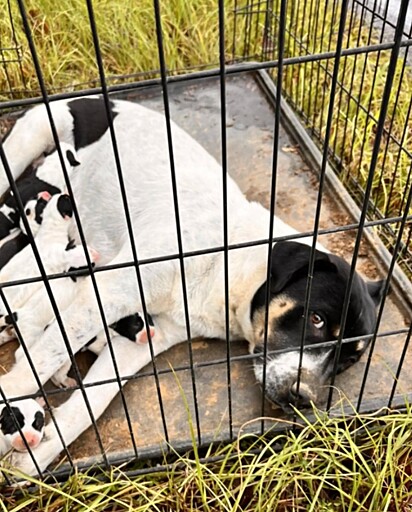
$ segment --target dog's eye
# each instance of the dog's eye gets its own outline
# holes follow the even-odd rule
[[[325,323],[321,316],[316,313],[312,313],[311,317],[311,321],[313,324],[317,329],[321,329],[324,325]]]
[[[27,208],[25,212],[26,216],[29,216],[31,212],[30,208]]]

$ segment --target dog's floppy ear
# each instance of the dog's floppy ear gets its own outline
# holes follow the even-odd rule
[[[289,241],[275,243],[273,248],[271,262],[271,292],[275,294],[283,290],[287,284],[296,279],[301,277],[306,273],[308,269],[311,250],[310,246],[301,243]],[[337,272],[337,267],[330,259],[328,254],[315,250],[315,261],[314,270],[323,270],[333,272]]]
[[[385,280],[381,280],[379,281],[370,281],[366,283],[369,294],[371,297],[375,305],[378,306],[383,296],[383,294],[386,282]],[[391,292],[390,288],[389,286],[388,294]]]

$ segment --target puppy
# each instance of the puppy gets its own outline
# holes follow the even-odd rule
[[[143,316],[137,312],[126,317],[112,324],[109,329],[109,333],[110,339],[118,339],[119,335],[123,337],[139,344],[147,343],[149,339],[148,334],[152,341],[155,335],[155,328],[152,318],[148,313],[148,330],[146,327]],[[69,377],[68,373],[71,367],[71,363],[69,362],[60,368],[51,378],[54,385],[58,387],[73,387],[77,384],[76,380]],[[101,331],[98,335],[90,340],[81,351],[89,350],[97,355],[99,355],[107,344],[107,338],[105,332]]]
[[[73,212],[71,200],[67,194],[57,194],[49,199],[42,215],[43,219],[36,237],[36,245],[47,273],[59,273],[85,266],[87,262],[83,248],[70,242],[68,232]],[[0,319],[0,327],[6,327],[0,334],[0,342],[4,343],[15,337],[13,326],[16,322],[27,347],[31,346],[42,333],[45,325],[49,323],[53,317],[53,310],[46,290],[41,282],[37,282],[18,286],[14,288],[5,288],[5,293],[9,306],[12,310],[12,315],[7,315],[3,304],[3,315]],[[0,280],[30,278],[36,273],[36,262],[28,247],[12,259],[8,265],[0,272]],[[59,310],[64,310],[73,299],[76,292],[76,281],[70,277],[62,279],[51,280],[50,285]],[[98,254],[94,249],[88,248],[89,257],[93,264],[98,258]],[[23,351],[22,346],[17,350],[16,359]],[[37,202],[44,200],[44,193],[41,193]],[[33,257],[28,263],[26,253]],[[37,211],[37,205],[34,205],[33,211]],[[37,224],[39,219],[32,219]]]
[[[46,193],[50,195],[60,193],[65,186],[64,177],[59,157],[56,150],[44,159],[37,169],[31,170],[28,175],[23,178],[16,183],[17,188],[23,205],[26,205],[25,210],[33,208],[26,204],[38,198],[38,193]],[[19,231],[13,239],[13,243],[9,242],[7,246],[0,246],[0,269],[19,251],[28,244],[28,240],[24,226],[21,220],[21,213],[18,207],[17,201],[11,189],[6,196],[3,204],[0,208],[0,240],[7,238],[18,227],[22,228],[23,236]],[[64,163],[69,176],[74,168],[79,165],[74,147],[70,144],[61,143],[61,147]],[[35,212],[37,216],[41,215],[41,208],[44,208],[45,203],[38,203],[36,200],[38,212]]]
[[[19,402],[17,407],[12,403],[9,409],[6,405],[0,406],[0,457],[12,449],[22,452],[27,450],[26,442],[31,449],[36,448],[40,443],[44,433],[45,415],[41,400],[25,400]],[[24,441],[21,434],[25,437],[26,443]]]

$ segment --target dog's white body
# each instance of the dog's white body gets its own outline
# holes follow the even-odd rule
[[[116,100],[114,125],[137,251],[140,260],[178,254],[178,250],[170,164],[164,116],[138,105]],[[132,254],[110,134],[107,130],[101,139],[77,151],[81,164],[73,175],[73,190],[87,242],[100,253],[100,264],[132,262]],[[172,123],[173,148],[183,248],[184,252],[205,250],[222,246],[224,241],[222,175],[222,168],[215,159],[183,130]],[[223,252],[184,258],[184,265],[192,336],[225,338],[225,273]],[[156,355],[186,338],[181,274],[178,258],[142,265],[140,269],[146,305],[154,320],[156,331],[163,333],[152,342]],[[267,243],[252,247],[230,250],[228,256],[230,339],[244,338],[253,343],[253,331],[250,316],[251,301],[256,291],[266,279],[268,250]],[[17,129],[13,130],[4,146],[10,167],[16,178],[31,161],[54,145],[44,107],[38,107],[25,114]],[[227,193],[228,243],[237,244],[268,238],[270,214],[262,205],[247,200],[233,180],[228,177]],[[143,308],[133,267],[95,273],[108,324]],[[90,278],[81,281],[74,301],[62,314],[73,352],[77,352],[101,330],[102,324]],[[53,322],[31,348],[31,358],[42,382],[46,381],[69,359],[57,323]],[[80,391],[76,391],[69,400],[54,412],[67,445],[90,425],[88,413],[80,414],[84,404]],[[0,385],[9,398],[37,392],[37,385],[27,360],[22,357],[7,375],[0,377]],[[123,375],[135,373],[151,360],[149,347],[120,339],[113,346],[118,356],[119,373]],[[46,439],[34,452],[39,466],[44,469],[63,448],[51,423],[46,429]],[[51,104],[60,140],[73,144],[72,121],[65,101]],[[117,384],[86,390],[96,418],[101,414],[118,390]],[[108,379],[113,372],[107,346],[96,360],[85,381]],[[274,229],[274,236],[290,235],[294,230],[276,217]],[[28,455],[19,455],[15,461],[23,470],[34,473],[33,463]],[[6,190],[7,184],[2,172],[0,178],[0,194]],[[32,126],[36,126],[36,134],[31,133]],[[78,419],[73,422],[73,411]]]

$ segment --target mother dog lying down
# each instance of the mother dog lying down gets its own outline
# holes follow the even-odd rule
[[[59,139],[75,146],[80,163],[73,177],[73,195],[78,207],[87,243],[100,253],[99,265],[124,263],[133,259],[114,154],[103,99],[89,98],[51,103],[51,108]],[[116,99],[110,106],[139,259],[155,258],[178,253],[169,155],[164,116],[138,105]],[[331,347],[306,350],[303,357],[300,389],[297,397],[296,383],[306,281],[311,241],[275,243],[271,266],[268,350],[296,348],[286,353],[271,354],[267,361],[266,396],[284,408],[295,401],[303,407],[318,399],[320,388],[327,383],[332,371],[334,351]],[[215,159],[184,131],[172,123],[173,147],[184,252],[208,249],[223,245],[222,169]],[[262,383],[265,280],[267,275],[267,245],[229,251],[229,306],[231,339],[246,338],[257,357],[254,363],[256,379]],[[225,338],[224,258],[221,252],[185,258],[185,271],[192,336]],[[186,339],[186,331],[179,260],[169,260],[140,266],[147,311],[152,315],[158,336],[152,342],[156,354]],[[318,250],[316,257],[309,316],[305,343],[310,344],[336,339],[340,329],[339,325],[349,268],[341,258]],[[19,119],[4,143],[4,149],[13,174],[16,179],[29,163],[54,145],[45,108],[38,105]],[[261,205],[247,200],[234,181],[228,178],[227,202],[229,245],[268,238],[270,213]],[[142,299],[133,267],[95,273],[108,324],[142,309]],[[76,300],[61,314],[73,352],[77,352],[103,328],[90,278],[80,282]],[[357,274],[353,286],[344,337],[361,337],[373,331],[376,305],[380,297],[382,283],[365,283]],[[30,349],[32,361],[42,382],[46,381],[69,359],[58,326],[55,320]],[[54,413],[67,445],[78,437],[90,424],[81,393],[77,391]],[[120,338],[113,342],[121,375],[134,374],[151,360],[149,347]],[[9,398],[37,392],[37,386],[29,365],[23,356],[0,381],[0,385]],[[46,427],[46,438],[34,452],[39,468],[44,469],[63,448],[52,423]],[[87,390],[95,417],[102,413],[118,390],[117,384]],[[340,354],[338,372],[356,362],[367,347],[367,341],[360,340],[344,345]],[[89,382],[113,377],[113,368],[106,348],[95,362],[85,379]],[[35,473],[33,464],[28,454],[18,454],[14,462],[26,472]],[[276,217],[273,236],[292,235],[295,231]],[[0,193],[4,193],[8,186],[5,174],[0,172]],[[72,236],[78,242],[78,235],[74,225]]]

